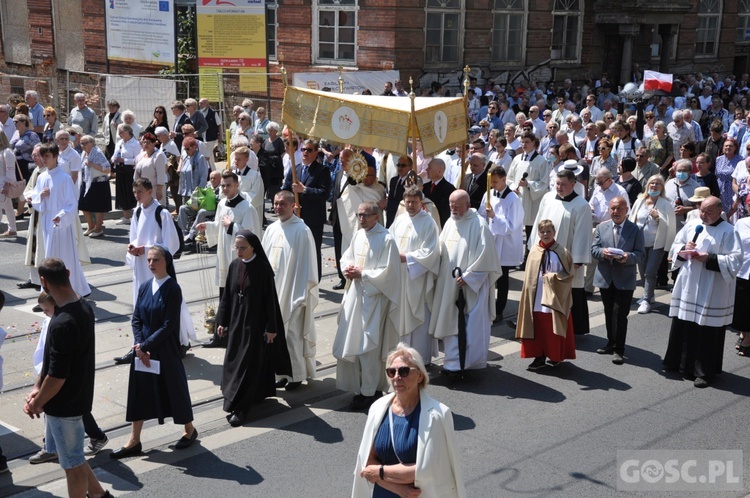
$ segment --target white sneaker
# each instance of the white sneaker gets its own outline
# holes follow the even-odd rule
[[[56,453],[51,453],[47,452],[43,449],[36,454],[29,458],[29,463],[33,465],[35,464],[39,464],[56,460],[58,458]]]
[[[638,313],[641,314],[646,314],[650,312],[651,310],[651,306],[649,302],[644,300],[645,301],[642,301],[638,308]]]

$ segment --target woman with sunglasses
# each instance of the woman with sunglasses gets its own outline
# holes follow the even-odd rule
[[[221,390],[224,397],[223,409],[230,413],[229,424],[237,428],[245,423],[253,405],[268,397],[276,396],[276,375],[292,376],[291,363],[286,344],[284,324],[277,295],[273,270],[259,239],[253,232],[244,229],[239,231],[234,239],[234,249],[238,257],[228,266],[226,281],[216,316],[217,332],[218,337],[228,337],[221,382]]]
[[[655,128],[655,114],[651,111],[647,111],[644,115],[646,122],[643,127],[643,139],[647,144],[651,137],[656,133]]]
[[[246,112],[240,113],[239,124],[236,130],[236,136],[245,136],[249,142],[250,139],[254,133],[254,130],[251,116]]]
[[[157,106],[154,111],[152,120],[144,130],[144,133],[150,133],[156,136],[155,132],[156,128],[161,127],[168,129],[170,128],[169,124],[167,120],[167,114],[165,106]]]
[[[454,438],[453,418],[449,408],[428,395],[425,391],[429,378],[421,356],[415,349],[401,342],[386,360],[386,373],[390,380],[394,392],[381,398],[371,406],[358,453],[352,497],[360,498],[374,497],[421,496],[428,497],[465,497],[466,493],[463,485]]]
[[[44,108],[44,116],[46,123],[45,123],[41,139],[42,143],[46,143],[53,142],[56,132],[62,129],[62,125],[58,119],[56,111],[53,107],[47,106],[49,107]]]

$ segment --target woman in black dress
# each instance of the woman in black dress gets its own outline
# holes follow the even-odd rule
[[[142,450],[141,431],[145,420],[156,419],[162,425],[166,417],[172,417],[175,424],[184,424],[184,433],[175,445],[175,449],[186,449],[196,440],[198,433],[193,424],[193,415],[186,374],[179,353],[180,314],[182,299],[181,289],[176,281],[171,253],[162,246],[154,245],[148,251],[148,266],[155,277],[141,285],[131,323],[133,328],[135,354],[130,368],[126,416],[126,420],[132,423],[130,439],[126,445],[110,454],[111,458],[118,459],[139,454]],[[140,371],[140,364],[147,368],[154,365],[155,361],[159,362],[159,373]]]
[[[221,337],[228,336],[227,346],[221,383],[221,387],[224,398],[224,410],[230,413],[229,424],[236,428],[244,423],[253,404],[276,395],[275,374],[291,376],[291,364],[286,344],[284,328],[277,297],[273,271],[258,237],[248,230],[242,230],[236,235],[235,242],[237,257],[229,266],[226,283],[216,316],[217,334]]]
[[[154,111],[152,120],[149,124],[143,131],[143,133],[151,133],[155,135],[155,130],[159,127],[163,127],[169,129],[169,124],[167,120],[166,108],[163,106],[157,106]]]

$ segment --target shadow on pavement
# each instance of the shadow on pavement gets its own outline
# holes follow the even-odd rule
[[[538,375],[555,377],[560,379],[573,381],[580,385],[582,390],[587,391],[599,390],[604,391],[614,390],[619,391],[625,391],[631,389],[630,385],[599,372],[586,370],[577,365],[571,361],[566,361],[553,368],[547,368],[537,371]]]
[[[314,415],[309,409],[305,409],[310,413],[310,417],[300,422],[280,428],[280,430],[303,434],[314,437],[315,441],[327,444],[341,443],[344,439],[341,429],[331,426],[324,420],[318,416]]]
[[[199,478],[208,478],[216,480],[234,481],[241,485],[256,485],[261,483],[265,480],[259,473],[250,466],[242,467],[223,461],[209,451],[177,462],[173,462],[174,456],[172,452],[154,452],[144,459],[146,461],[168,465],[174,468],[183,469],[184,474]],[[175,496],[179,495],[179,489],[175,489]]]

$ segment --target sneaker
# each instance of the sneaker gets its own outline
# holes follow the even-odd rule
[[[84,449],[84,454],[88,456],[97,454],[102,449],[108,444],[109,440],[107,436],[102,439],[90,439],[89,445]]]
[[[43,449],[36,454],[29,458],[29,464],[39,464],[47,462],[54,461],[58,459],[57,453],[51,453],[47,452]]]
[[[645,300],[643,301],[642,301],[638,308],[638,313],[641,314],[646,314],[650,312],[651,310],[651,306],[649,302]]]
[[[115,223],[117,224],[115,225],[129,225],[131,224],[131,220],[128,218],[123,217]]]

